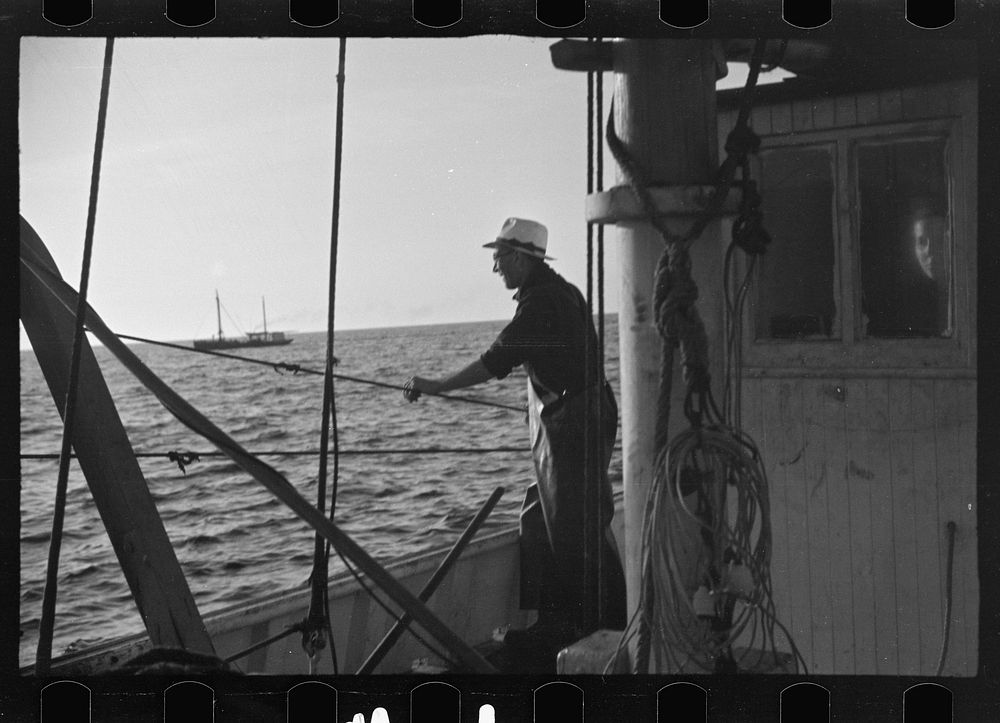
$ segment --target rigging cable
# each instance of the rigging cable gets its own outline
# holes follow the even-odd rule
[[[67,494],[69,466],[76,406],[78,381],[84,334],[83,330],[90,271],[107,110],[114,41],[112,36],[106,40],[88,210],[79,293],[74,325],[74,333],[69,376],[64,412],[64,423],[53,520],[36,658],[35,674],[41,676],[48,675],[51,662],[51,650],[54,628],[59,560]]]
[[[317,508],[322,513],[325,509],[329,441],[332,433],[333,445],[333,468],[329,519],[333,520],[335,515],[339,469],[339,438],[336,420],[333,369],[336,360],[333,353],[339,223],[343,126],[344,75],[346,38],[341,37],[339,44],[334,168],[329,273],[327,335],[319,467],[318,475]],[[312,598],[303,633],[302,644],[310,659],[310,673],[314,673],[313,662],[324,645],[321,632],[325,629],[332,659],[334,673],[339,672],[329,616],[328,583],[328,564],[330,544],[318,531],[315,537],[314,563],[311,577]]]
[[[593,390],[597,389],[596,415],[586,414],[584,421],[584,462],[590,482],[584,499],[585,536],[584,541],[585,576],[584,589],[592,592],[593,597],[585,605],[585,623],[588,628],[594,627],[605,619],[603,607],[606,589],[606,575],[603,565],[603,536],[600,521],[599,487],[607,462],[604,456],[604,364],[605,331],[604,326],[604,229],[602,224],[587,223],[587,318],[592,321],[594,313],[595,273],[594,265],[596,225],[596,283],[597,309],[596,342],[592,342],[589,327],[586,331],[585,342],[587,405],[588,410],[594,402],[590,397]],[[587,195],[603,190],[603,149],[600,126],[603,115],[603,74],[598,71],[588,71],[587,76]],[[596,38],[590,38],[591,42],[601,42]],[[596,379],[596,386],[590,382]]]
[[[599,527],[595,522],[598,518],[594,510],[600,440],[600,434],[590,413],[592,398],[591,381],[597,377],[593,356],[596,352],[589,328],[593,315],[593,268],[594,224],[588,221],[586,228],[586,314],[584,330],[584,377],[585,401],[583,461],[585,485],[583,499],[583,588],[586,592],[583,602],[583,625],[587,630],[596,628],[601,617],[600,569],[595,569],[600,560]],[[594,188],[594,74],[592,70],[586,74],[587,88],[587,193],[592,195]]]
[[[307,368],[295,364],[225,353],[212,350],[202,349],[124,334],[115,334],[119,338],[174,349],[190,353],[204,354],[237,361],[271,367],[275,371],[279,373],[286,371],[296,375],[301,373],[310,375],[325,376],[325,371]],[[451,401],[456,401],[509,410],[523,414],[527,409],[523,406],[519,407],[471,397],[425,393],[428,395]],[[396,390],[404,390],[403,386],[395,384],[340,374],[332,374],[334,379]],[[340,363],[335,356],[334,364]]]

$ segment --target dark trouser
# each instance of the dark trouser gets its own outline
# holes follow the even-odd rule
[[[612,393],[606,385],[592,389],[588,408],[587,395],[582,393],[542,406],[529,382],[529,422],[537,481],[527,489],[520,515],[521,608],[539,610],[540,617],[569,622],[584,630],[584,597],[595,592],[586,584],[596,585],[598,568],[603,581],[598,627],[623,629],[626,622],[626,602],[624,574],[610,525],[613,514],[612,493],[607,471],[616,434],[617,410]],[[590,500],[600,510],[601,545],[595,542],[591,547],[597,554],[588,560],[585,554],[584,522],[585,504],[585,428],[589,415],[593,443],[589,446],[593,454],[602,454]],[[597,443],[596,430],[598,413],[603,413],[601,442]]]

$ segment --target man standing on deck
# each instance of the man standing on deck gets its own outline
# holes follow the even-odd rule
[[[438,394],[506,377],[517,365],[523,365],[528,377],[528,422],[537,480],[527,488],[520,515],[521,608],[538,610],[538,622],[526,630],[509,630],[504,643],[552,653],[590,632],[584,624],[586,565],[584,550],[585,430],[591,432],[590,450],[599,455],[597,489],[591,497],[599,503],[601,534],[600,559],[604,580],[598,627],[624,629],[626,621],[625,580],[610,526],[613,510],[612,492],[607,472],[617,430],[617,405],[598,362],[596,333],[583,294],[546,264],[547,228],[534,221],[509,217],[496,240],[483,246],[493,249],[494,272],[500,275],[508,289],[517,289],[515,315],[487,351],[464,368],[440,380],[414,376],[405,383],[404,397],[413,403],[422,393]],[[588,335],[591,358],[591,378],[587,379]],[[603,432],[600,442],[596,436],[599,418]],[[590,562],[592,580],[595,561]]]

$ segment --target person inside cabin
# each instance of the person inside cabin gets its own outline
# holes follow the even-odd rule
[[[863,312],[868,319],[866,333],[873,337],[934,337],[948,334],[948,249],[946,216],[930,202],[919,198],[910,201],[899,211],[880,209],[878,222],[870,221],[870,233],[862,237]]]
[[[413,403],[423,394],[439,394],[507,377],[515,367],[522,366],[527,374],[528,426],[537,479],[526,490],[520,514],[521,608],[538,611],[538,622],[525,630],[510,630],[503,641],[507,646],[554,652],[598,628],[624,629],[626,618],[625,578],[610,525],[613,514],[612,488],[606,474],[617,431],[617,403],[598,361],[596,332],[582,293],[547,264],[547,227],[535,221],[508,217],[495,240],[483,245],[493,250],[493,268],[508,289],[515,289],[516,312],[489,348],[463,368],[441,379],[414,375],[404,385],[404,398]],[[584,581],[595,579],[584,572],[595,570],[597,560],[584,561],[585,428],[593,434],[590,449],[601,452],[593,497],[599,498],[601,540],[600,563],[602,574],[601,619],[585,627],[584,600],[595,591],[584,589]],[[587,378],[586,349],[592,353],[591,378]],[[599,417],[604,436],[598,444],[596,437]]]

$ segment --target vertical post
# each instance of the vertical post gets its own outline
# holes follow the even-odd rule
[[[679,186],[709,183],[717,166],[717,132],[715,99],[716,63],[711,40],[628,40],[615,43],[615,121],[619,136],[651,184]],[[665,245],[659,233],[648,223],[617,224],[621,248],[621,289],[619,320],[626,548],[626,575],[629,611],[635,610],[641,601],[641,539],[644,511],[654,474],[656,421],[661,359],[660,338],[655,325],[653,302],[653,274]],[[692,246],[693,276],[700,289],[699,306],[709,338],[713,380],[719,380],[722,317],[721,286],[721,254],[717,240],[718,225],[711,224],[704,237]],[[684,385],[675,364],[669,437],[681,429]],[[685,231],[691,219],[677,219],[677,232]],[[619,168],[619,183],[626,183]]]

